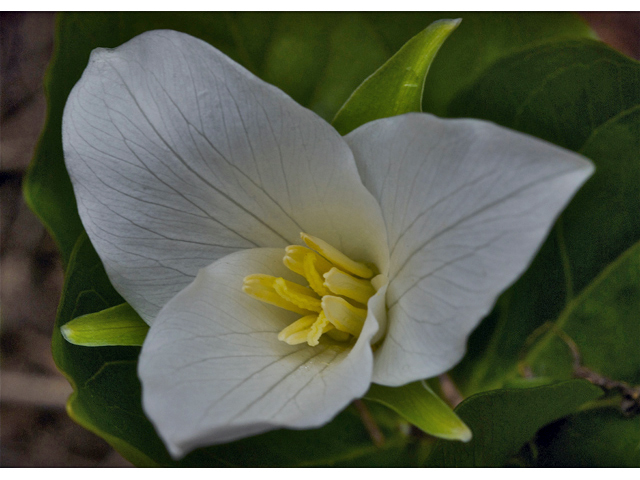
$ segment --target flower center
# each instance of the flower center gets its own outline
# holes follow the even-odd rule
[[[295,245],[287,246],[283,260],[285,266],[306,279],[308,287],[284,279],[262,274],[253,274],[244,278],[243,292],[259,300],[300,314],[302,317],[285,328],[278,334],[278,339],[292,345],[306,342],[311,346],[319,345],[320,337],[324,334],[336,341],[345,342],[359,336],[367,316],[367,301],[377,292],[370,280],[375,274],[373,269],[361,262],[354,261],[326,242],[316,237],[301,233],[301,237],[307,247]]]

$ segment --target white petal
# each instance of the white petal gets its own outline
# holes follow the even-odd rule
[[[301,279],[282,265],[283,249],[249,249],[231,254],[200,271],[195,281],[166,304],[151,327],[140,356],[139,373],[142,383],[144,408],[172,455],[177,459],[196,447],[226,442],[283,427],[298,429],[317,427],[329,421],[353,399],[361,397],[367,390],[371,379],[373,359],[369,342],[378,329],[375,319],[368,320],[358,341],[353,348],[324,345],[310,347],[306,344],[291,346],[277,340],[277,333],[300,316],[253,299],[242,292],[242,279],[248,274],[261,273],[285,277],[293,281]]]
[[[191,281],[199,269],[238,249],[284,246],[300,242],[300,231],[319,236],[354,258],[377,263],[383,272],[388,258],[382,218],[377,203],[361,183],[350,150],[338,133],[318,116],[300,106],[281,91],[265,83],[203,41],[176,31],[155,31],[142,34],[114,50],[96,49],[84,74],[71,93],[63,116],[63,139],[66,163],[74,186],[82,221],[116,288],[148,322],[152,321],[162,305]]]
[[[366,124],[346,137],[354,153],[364,183],[380,203],[387,228],[391,258],[387,299],[389,327],[382,347],[375,352],[374,382],[394,386],[433,376],[449,369],[463,357],[468,334],[491,309],[498,295],[524,271],[546,236],[556,217],[579,187],[592,174],[593,166],[581,156],[534,138],[480,120],[445,120],[424,114],[411,114]]]

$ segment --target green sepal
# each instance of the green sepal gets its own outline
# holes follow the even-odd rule
[[[423,380],[398,387],[389,387],[373,384],[364,398],[380,403],[390,408],[400,415],[409,422],[430,435],[444,439],[466,442],[471,441],[472,433],[468,426],[462,421],[449,405],[444,402]]]
[[[332,124],[341,135],[345,135],[363,124],[377,119],[389,117],[411,112],[420,112],[422,108],[422,99],[426,77],[430,67],[438,51],[444,42],[460,23],[462,19],[448,20],[437,20],[411,39],[394,55],[360,85],[352,94],[333,119]]]
[[[124,303],[95,313],[79,316],[61,327],[61,333],[68,342],[77,345],[96,347],[103,346],[141,346],[150,328],[128,303]]]

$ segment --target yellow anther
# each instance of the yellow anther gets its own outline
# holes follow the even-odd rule
[[[285,266],[294,272],[304,277],[304,265],[303,267],[304,258],[310,250],[305,247],[297,245],[286,246],[285,253],[285,257],[283,258],[283,262]]]
[[[287,301],[303,309],[318,312],[322,310],[320,300],[311,289],[286,280],[283,278],[277,278],[273,285],[275,292]]]
[[[317,321],[319,315],[307,315],[294,322],[282,330],[278,335],[278,340],[283,341],[291,345],[295,345],[307,342],[310,327]]]
[[[326,288],[324,283],[325,281],[322,275],[315,266],[322,257],[310,251],[311,252],[305,255],[303,263],[304,269],[304,275],[310,286],[318,295],[322,296],[331,294],[331,292]],[[334,269],[336,268],[329,265],[329,267]],[[325,275],[327,273],[321,272]],[[322,259],[327,263],[326,260]]]
[[[260,274],[252,274],[244,278],[243,285],[243,292],[263,302],[271,304],[284,309],[298,313],[303,315],[307,315],[311,313],[309,310],[301,308],[295,304],[287,300],[277,293],[274,288],[276,277]]]
[[[285,248],[286,253],[283,262],[289,269],[300,275],[305,276],[304,269],[304,260],[306,256],[310,255],[314,256],[316,269],[322,274],[330,270],[334,266],[324,258],[316,253],[312,250],[306,247],[298,245],[292,245]]]
[[[327,318],[334,326],[337,329],[355,336],[359,336],[367,316],[367,309],[361,309],[353,306],[342,298],[333,296],[324,296],[322,299],[322,308]]]
[[[283,263],[290,270],[304,277],[308,281],[309,287],[281,278],[259,274],[250,275],[244,278],[243,291],[258,300],[304,315],[278,333],[278,339],[290,345],[306,343],[310,346],[317,346],[324,333],[337,342],[348,342],[359,335],[367,317],[367,309],[355,307],[350,301],[366,305],[370,297],[385,284],[386,277],[379,275],[369,280],[374,275],[374,271],[363,263],[354,261],[323,240],[301,232],[301,237],[308,247],[296,245],[286,247]]]
[[[356,278],[334,267],[328,272],[324,274],[324,286],[335,294],[344,296],[354,300],[362,304],[366,305],[370,297],[377,293],[370,281]]]
[[[301,237],[305,244],[317,252],[336,266],[350,273],[363,278],[371,278],[374,273],[371,269],[361,262],[357,262],[352,260],[334,247],[322,240],[304,233],[301,233]]]
[[[326,333],[335,328],[328,320],[323,312],[321,312],[309,330],[306,341],[311,346],[315,346],[319,344],[319,340],[322,334]]]

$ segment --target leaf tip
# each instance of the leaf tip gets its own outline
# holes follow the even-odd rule
[[[472,432],[469,427],[465,424],[463,423],[459,430],[455,432],[456,436],[456,440],[457,439],[464,443],[467,443],[472,440],[473,436]]]
[[[73,337],[73,329],[71,328],[66,324],[61,327],[60,328],[60,332],[64,339],[68,342],[74,344]]]
[[[462,18],[458,18],[454,19],[441,19],[434,22],[424,30],[429,31],[433,29],[447,29],[449,34],[454,31],[458,27],[462,21]]]

